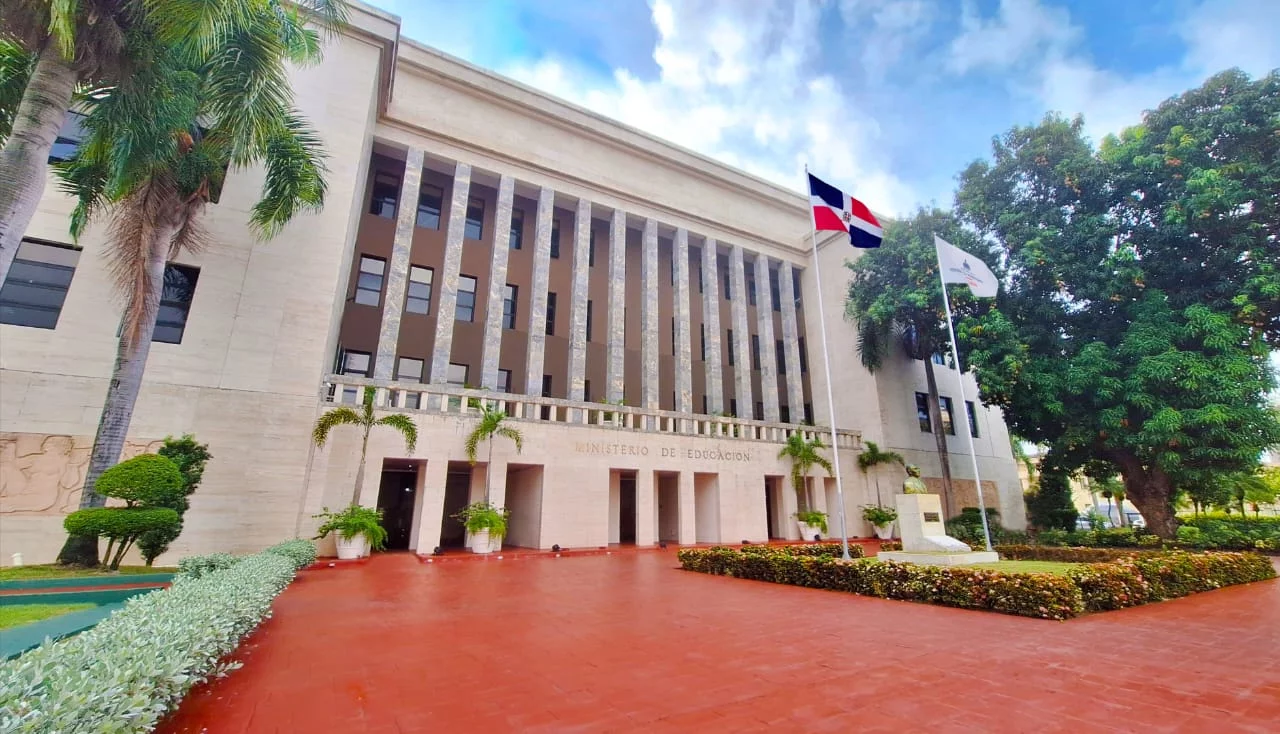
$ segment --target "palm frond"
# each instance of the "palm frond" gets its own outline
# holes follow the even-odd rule
[[[15,115],[23,96],[36,61],[36,56],[11,39],[0,37],[0,147],[6,141],[11,130]]]
[[[252,211],[250,224],[259,238],[268,239],[278,234],[295,215],[304,211],[318,212],[322,209],[327,191],[323,147],[318,133],[295,111],[290,110],[285,116],[279,129],[268,139],[264,159],[266,170],[262,194]]]
[[[76,23],[79,10],[79,0],[52,0],[48,6],[49,18],[48,31],[51,39],[58,49],[63,58],[69,61],[76,57]]]
[[[362,417],[353,409],[346,406],[332,409],[321,415],[314,426],[312,438],[316,446],[322,448],[326,442],[329,434],[333,428],[343,425],[363,425]]]
[[[172,241],[178,230],[168,216],[181,203],[172,181],[164,176],[157,176],[132,194],[114,210],[106,252],[108,272],[124,302],[122,333],[133,341],[140,339],[144,328],[154,324],[163,288],[163,271],[156,272],[152,265],[155,259],[167,260]],[[156,247],[164,247],[164,253],[152,252]]]
[[[513,427],[509,426],[500,426],[495,430],[495,434],[506,438],[512,441],[516,448],[517,453],[521,453],[523,445],[523,436],[521,432]]]
[[[813,463],[824,469],[829,476],[833,474],[833,465],[829,460],[822,456],[815,453],[813,456]]]
[[[488,437],[482,432],[483,424],[479,424],[467,435],[464,444],[465,453],[470,464],[474,466],[477,461],[477,454],[479,442]]]
[[[875,373],[882,365],[886,355],[889,336],[886,326],[870,318],[863,318],[857,321],[857,343],[861,364],[870,372]]]
[[[412,455],[415,451],[418,434],[416,424],[409,416],[402,414],[391,414],[378,419],[375,424],[393,428],[400,432],[404,438],[407,452]]]

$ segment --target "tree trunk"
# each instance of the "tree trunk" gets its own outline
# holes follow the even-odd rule
[[[493,436],[490,436],[487,442],[487,458],[485,472],[485,486],[484,501],[487,506],[490,502],[490,489],[492,462],[492,458]]]
[[[361,455],[356,477],[351,504],[353,506],[360,504],[360,498],[364,473],[366,466],[367,443],[371,425],[364,425],[363,431]]]
[[[0,284],[4,281],[15,257],[17,249],[35,212],[45,187],[47,161],[51,148],[66,117],[77,81],[77,74],[68,61],[62,57],[55,44],[50,41],[40,53],[15,115],[10,135],[0,153]]]
[[[1115,452],[1110,456],[1120,469],[1125,488],[1125,494],[1145,519],[1148,529],[1162,538],[1171,540],[1176,538],[1178,523],[1173,506],[1173,485],[1168,475],[1157,467],[1147,468],[1136,455],[1128,452]]]
[[[954,517],[958,512],[954,505],[954,494],[946,435],[941,416],[940,401],[932,358],[924,359],[927,383],[930,420],[937,447],[942,475],[943,487],[942,502],[946,518]]]
[[[163,289],[165,266],[173,238],[181,228],[181,222],[153,228],[146,263],[148,293],[126,295],[130,300],[141,297],[143,303],[138,331],[123,328],[118,343],[117,356],[96,435],[81,497],[80,508],[102,507],[106,501],[93,490],[96,482],[103,472],[119,461],[141,386],[154,331],[158,307]],[[58,557],[58,564],[98,566],[98,538],[91,536],[69,536]]]

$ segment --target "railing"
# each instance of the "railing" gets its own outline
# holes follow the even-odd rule
[[[365,387],[375,388],[374,405],[381,409],[430,414],[475,415],[485,406],[501,411],[520,421],[589,426],[617,430],[783,443],[797,431],[808,440],[818,437],[826,444],[830,443],[830,430],[808,425],[765,422],[732,417],[691,414],[601,403],[594,403],[464,388],[450,385],[407,383],[338,375],[331,375],[325,379],[321,400],[333,403],[357,403]],[[837,448],[860,449],[862,444],[859,431],[836,429]]]

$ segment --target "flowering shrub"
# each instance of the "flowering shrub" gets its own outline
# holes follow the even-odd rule
[[[1140,551],[1101,548],[1018,545],[999,545],[994,548],[1003,560],[1030,560],[1075,563],[1104,563],[1131,556]]]
[[[743,546],[740,550],[744,553],[754,553],[763,554],[780,552],[795,556],[808,556],[815,557],[819,556],[840,557],[842,553],[842,543],[817,543],[813,544],[776,546],[758,545]],[[856,544],[849,544],[850,557],[860,558],[864,556],[863,548]]]
[[[123,608],[93,628],[71,638],[45,644],[0,665],[0,732],[109,732],[114,734],[151,731],[194,685],[237,668],[238,664],[224,659],[261,620],[270,616],[272,600],[289,584],[304,557],[300,545],[285,543],[219,570],[212,570],[197,578],[180,575],[169,589],[131,598]]]
[[[1175,598],[1232,585],[1276,578],[1275,570],[1268,558],[1257,554],[1225,552],[1205,553],[1176,552],[1135,554],[1110,563],[1090,564],[1071,571],[1068,576],[1081,588],[1087,612],[1122,608]]]

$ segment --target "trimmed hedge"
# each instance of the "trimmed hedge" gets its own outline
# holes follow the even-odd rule
[[[1165,553],[1148,553],[1132,554],[1109,563],[1091,564],[1070,571],[1068,575],[1081,590],[1086,611],[1101,611],[1129,607],[1186,596],[1227,586],[1277,578],[1275,570],[1268,557],[1253,553],[1218,552],[1212,553],[1191,553],[1176,551]]]
[[[815,543],[813,544],[777,546],[759,545],[752,545],[742,546],[739,550],[744,553],[761,553],[780,552],[795,556],[814,557],[826,556],[839,558],[842,554],[842,545],[838,543]],[[852,558],[861,558],[865,555],[861,546],[857,544],[849,544],[849,553]]]
[[[211,571],[196,579],[180,574],[169,589],[135,597],[108,619],[75,637],[44,644],[0,666],[0,732],[109,732],[115,734],[151,731],[194,685],[239,667],[237,662],[224,660],[271,611],[272,600],[292,581],[297,570],[309,563],[306,551],[294,540],[240,560],[229,568]]]
[[[994,547],[1003,560],[1030,560],[1075,563],[1105,563],[1132,556],[1136,553],[1143,552],[1136,549],[1122,550],[1106,548],[1017,545],[1000,545]]]

